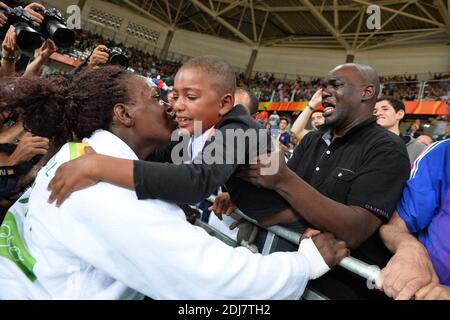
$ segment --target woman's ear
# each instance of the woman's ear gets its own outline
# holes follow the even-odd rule
[[[228,93],[229,94],[225,94],[221,99],[221,107],[219,111],[219,116],[221,116],[221,117],[228,113],[234,106],[234,97],[232,94]]]
[[[130,108],[126,105],[121,103],[114,105],[114,117],[115,121],[113,122],[119,123],[128,128],[132,127],[134,124],[134,116]]]

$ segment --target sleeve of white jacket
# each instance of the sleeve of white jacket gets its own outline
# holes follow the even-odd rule
[[[100,183],[92,187],[72,194],[60,208],[67,217],[61,224],[64,244],[77,256],[132,288],[155,299],[299,299],[304,291],[309,275],[309,265],[304,255],[298,252],[273,253],[267,256],[252,253],[247,249],[229,247],[219,240],[208,235],[205,231],[186,222],[182,211],[167,203],[157,200],[138,200],[133,192],[104,183]]]

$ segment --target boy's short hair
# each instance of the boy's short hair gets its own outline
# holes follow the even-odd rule
[[[219,57],[211,55],[206,56],[195,57],[187,61],[181,68],[196,68],[201,70],[205,73],[211,78],[213,83],[212,86],[220,95],[226,94],[228,93],[234,95],[236,88],[236,76],[230,64],[223,59]]]
[[[406,109],[404,104],[402,101],[389,96],[385,97],[381,97],[377,99],[377,102],[386,101],[390,102],[389,103],[394,109],[397,112],[401,110],[405,111],[405,109]]]

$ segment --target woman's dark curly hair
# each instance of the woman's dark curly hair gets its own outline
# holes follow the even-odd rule
[[[114,105],[118,103],[127,103],[130,98],[127,92],[127,86],[122,79],[135,75],[115,66],[106,66],[99,68],[89,68],[70,79],[60,76],[50,76],[42,78],[33,77],[20,79],[11,84],[9,92],[0,96],[0,112],[6,112],[22,121],[26,130],[36,135],[46,137],[53,141],[53,145],[57,148],[69,140],[80,139],[90,136],[97,129],[109,129],[112,121]]]

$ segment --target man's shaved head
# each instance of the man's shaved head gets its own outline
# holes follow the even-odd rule
[[[210,56],[206,56],[196,57],[191,59],[184,64],[180,69],[185,69],[192,68],[200,70],[207,75],[210,81],[212,88],[217,91],[219,95],[230,94],[234,95],[236,88],[236,76],[230,64],[223,59],[216,56],[208,55]]]
[[[352,68],[357,70],[361,81],[363,85],[374,85],[374,92],[373,97],[370,101],[376,102],[381,90],[380,85],[379,77],[377,73],[371,66],[363,64],[351,63],[346,63],[336,67],[333,71],[344,68]]]

